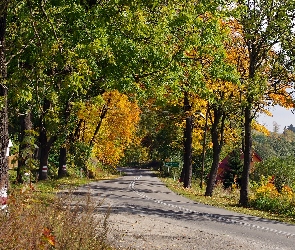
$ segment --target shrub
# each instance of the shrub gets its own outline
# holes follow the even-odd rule
[[[257,182],[259,182],[261,176],[273,176],[274,178],[274,184],[279,192],[285,184],[293,189],[295,188],[295,164],[294,166],[295,157],[293,156],[287,156],[285,157],[279,157],[281,158],[276,157],[270,158],[266,160],[255,165],[255,171],[253,172],[252,179],[253,179]]]
[[[260,184],[254,186],[254,195],[252,198],[250,203],[252,208],[253,207],[260,210],[267,211],[278,214],[283,214],[291,216],[295,214],[294,205],[295,205],[294,200],[295,202],[295,195],[292,190],[289,186],[285,185],[281,188],[281,192],[278,191],[274,183],[274,177],[270,177],[266,178],[262,176]]]

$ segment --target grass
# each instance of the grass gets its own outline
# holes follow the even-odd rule
[[[95,180],[86,178],[62,178],[64,179],[42,181],[30,184],[14,185],[10,186],[9,193],[8,207],[7,211],[0,210],[0,250],[13,249],[69,249],[98,250],[102,249],[109,250],[113,249],[107,241],[107,235],[110,229],[108,223],[109,211],[105,212],[97,212],[98,207],[102,204],[93,201],[89,196],[78,199],[70,193],[61,195],[56,195],[63,190],[72,190],[79,186],[86,184]],[[116,176],[110,176],[107,178],[112,178]]]
[[[162,181],[169,189],[178,194],[200,203],[226,209],[240,213],[256,216],[267,219],[275,220],[288,223],[295,224],[295,218],[291,216],[283,214],[277,214],[270,211],[264,211],[249,207],[250,208],[244,208],[238,205],[239,199],[239,190],[237,189],[229,190],[231,189],[224,190],[222,185],[218,185],[215,189],[212,197],[204,196],[205,188],[201,189],[199,186],[199,182],[193,180],[192,187],[188,189],[183,188],[183,183],[178,182],[173,180],[173,178],[167,178],[159,177]]]

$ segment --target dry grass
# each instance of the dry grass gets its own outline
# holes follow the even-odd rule
[[[57,197],[48,199],[40,198],[39,194],[27,187],[20,190],[15,190],[10,194],[8,207],[8,211],[0,211],[0,250],[15,249],[19,250],[36,249],[69,249],[73,250],[78,249],[88,250],[93,249],[97,250],[102,249],[111,249],[106,242],[106,237],[109,229],[107,221],[108,217],[108,213],[98,216],[94,211],[100,204],[94,205],[90,198],[86,197],[78,201],[69,195],[58,198]]]

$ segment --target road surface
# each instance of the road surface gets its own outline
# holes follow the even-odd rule
[[[103,205],[98,210],[111,209],[110,222],[111,227],[109,239],[117,249],[213,249],[295,249],[295,225],[291,225],[233,212],[198,203],[185,198],[172,192],[149,170],[123,168],[125,175],[117,179],[94,182],[80,188],[73,193],[77,195],[82,195],[90,194],[93,200],[98,202],[104,200]]]

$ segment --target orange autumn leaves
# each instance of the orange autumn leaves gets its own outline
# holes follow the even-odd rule
[[[131,102],[126,95],[122,94],[115,90],[116,91],[105,92],[102,97],[94,102],[90,102],[81,107],[78,113],[78,118],[84,120],[84,126],[83,131],[80,136],[80,140],[81,140],[88,145],[94,136],[94,140],[92,154],[104,165],[116,165],[120,159],[124,154],[124,149],[133,141],[136,128],[139,121],[140,110],[138,106],[135,102]],[[100,123],[98,133],[94,135],[97,128]],[[101,115],[103,111],[106,111],[105,116]]]

